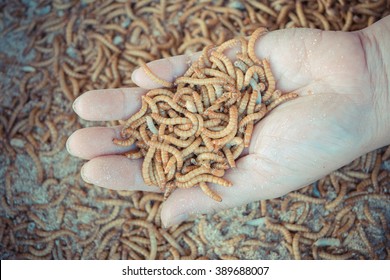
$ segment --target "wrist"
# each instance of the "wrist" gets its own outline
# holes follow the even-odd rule
[[[390,16],[383,19],[371,26],[358,32],[359,37],[365,54],[366,63],[370,91],[369,95],[371,104],[372,120],[371,132],[373,136],[370,145],[372,150],[390,144],[390,60]]]

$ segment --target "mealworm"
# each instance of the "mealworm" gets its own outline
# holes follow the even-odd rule
[[[210,168],[209,168],[202,166],[201,167],[194,169],[196,170],[191,171],[184,175],[180,174],[181,173],[176,173],[176,178],[178,183],[179,182],[183,183],[190,180],[196,176],[198,176],[202,174],[209,173],[210,173]]]
[[[318,254],[319,257],[323,259],[330,260],[344,260],[352,258],[354,256],[354,252],[348,252],[343,254],[337,255],[333,255],[335,254],[328,253],[324,251],[319,251]]]
[[[294,199],[298,199],[298,200],[315,204],[323,204],[325,201],[325,199],[310,197],[297,192],[291,192],[293,193],[289,193],[288,196]]]
[[[239,126],[239,129],[243,129],[243,127],[247,125],[249,123],[255,121],[257,121],[263,118],[267,112],[267,109],[265,105],[261,104],[262,105],[260,110],[259,112],[250,114],[244,117],[240,122],[238,126]]]
[[[179,182],[177,182],[177,187],[180,188],[189,188],[201,182],[208,182],[220,185],[225,187],[229,187],[232,186],[232,183],[222,178],[217,177],[210,175],[203,174],[193,178],[192,179],[188,181],[183,183]]]
[[[164,189],[166,185],[167,180],[163,169],[162,163],[157,161],[154,161],[157,174],[157,178],[159,179],[157,181],[158,183],[159,188],[160,186],[160,190],[164,190]]]
[[[137,253],[141,254],[147,260],[150,255],[150,253],[145,249],[140,246],[139,246],[132,242],[121,237],[120,242],[123,244],[133,250]]]
[[[150,146],[144,159],[142,166],[142,175],[146,185],[152,185],[151,179],[149,173],[149,171],[151,167],[151,163],[156,150],[156,147],[154,146]]]
[[[168,88],[172,87],[173,84],[170,82],[162,79],[152,72],[149,67],[142,59],[138,59],[138,63],[144,71],[147,76],[155,82],[163,86]]]
[[[310,239],[316,240],[323,237],[327,234],[331,227],[331,224],[327,223],[324,223],[322,229],[318,232],[303,232],[302,235],[304,237]]]
[[[50,254],[53,249],[54,245],[54,241],[52,239],[46,246],[44,249],[40,250],[37,249],[32,246],[29,246],[29,250],[30,254],[38,257],[42,257],[47,255]]]
[[[150,142],[150,147],[160,149],[166,151],[175,156],[177,163],[177,167],[178,169],[182,168],[183,164],[183,159],[182,154],[179,150],[168,144],[161,143],[153,141]]]
[[[331,202],[329,204],[325,205],[325,209],[329,210],[333,209],[341,203],[341,202],[344,198],[347,192],[347,184],[342,184],[339,192],[336,198]]]
[[[180,83],[184,84],[203,85],[222,85],[226,83],[227,82],[226,79],[215,77],[217,78],[211,78],[201,79],[189,77],[180,77],[176,79],[175,84],[180,84]]]
[[[128,146],[130,146],[134,144],[135,140],[133,137],[128,137],[130,138],[122,139],[118,139],[114,138],[112,141],[114,144],[125,147]]]
[[[145,153],[138,149],[139,150],[134,150],[124,153],[124,157],[125,156],[130,159],[139,159],[146,155],[146,153]]]
[[[214,51],[211,53],[211,57],[215,57],[221,61],[222,61],[224,65],[226,70],[230,77],[233,77],[231,78],[236,79],[236,75],[233,64],[232,63],[229,58],[222,53],[220,52]],[[211,58],[210,59],[211,61]]]
[[[206,136],[210,138],[221,138],[226,136],[231,133],[232,130],[237,126],[238,118],[238,111],[236,106],[231,106],[229,109],[229,122],[225,129],[221,131],[216,131],[218,132],[211,131],[206,128],[203,128],[202,133]]]
[[[288,244],[291,244],[292,242],[292,236],[290,232],[284,227],[280,225],[272,223],[269,219],[267,219],[265,220],[265,224],[270,230],[274,231],[278,231],[281,232],[285,239]]]
[[[161,234],[169,244],[170,244],[178,251],[180,255],[185,255],[184,249],[180,246],[178,242],[173,238],[171,234],[162,229],[159,230]]]
[[[233,155],[231,151],[228,147],[223,147],[223,151],[227,160],[227,161],[231,168],[235,168],[236,166]]]
[[[217,154],[213,153],[203,153],[197,156],[197,161],[210,161],[221,162],[225,162],[225,158]]]
[[[186,259],[193,260],[197,256],[198,252],[196,243],[190,238],[186,235],[184,233],[183,238],[184,242],[187,244],[190,249],[190,254],[189,256],[185,256],[180,259],[184,259],[182,260]]]
[[[215,192],[204,182],[200,182],[199,185],[199,186],[204,193],[208,196],[215,200],[216,201],[221,202],[222,200],[222,198]]]
[[[184,117],[166,118],[163,117],[158,114],[154,113],[152,113],[151,116],[155,121],[161,124],[169,125],[186,124],[191,124],[191,123],[190,119]]]
[[[245,148],[249,147],[251,138],[253,132],[254,126],[253,122],[249,122],[251,123],[247,124],[244,135],[244,146]]]
[[[296,233],[293,238],[292,245],[292,249],[295,261],[296,260],[301,260],[301,256],[299,248],[299,243],[301,234],[300,233]]]
[[[106,224],[114,220],[118,215],[120,211],[120,207],[119,206],[115,206],[112,211],[110,215],[107,217],[101,218],[94,221],[95,224],[98,225]]]
[[[258,39],[268,32],[269,31],[265,28],[259,28],[253,32],[248,41],[248,56],[257,64],[262,65],[262,61],[257,57],[255,49],[255,44]]]

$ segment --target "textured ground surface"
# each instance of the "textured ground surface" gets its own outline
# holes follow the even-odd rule
[[[272,30],[305,26],[323,29],[351,31],[361,29],[389,14],[390,7],[388,1],[333,1],[329,0],[307,1],[88,1],[20,1],[0,2],[0,148],[0,259],[143,259],[147,258],[272,259],[314,258],[385,259],[390,257],[390,201],[389,197],[390,177],[390,150],[386,148],[372,152],[300,191],[278,199],[254,203],[212,215],[201,217],[173,228],[162,230],[159,215],[161,195],[138,192],[114,192],[83,183],[79,175],[81,161],[67,154],[64,142],[76,128],[94,125],[108,125],[83,122],[71,110],[72,101],[80,94],[91,89],[132,86],[130,77],[139,57],[146,61],[199,50],[210,43],[219,44],[234,36],[248,35],[259,26],[265,26]]]

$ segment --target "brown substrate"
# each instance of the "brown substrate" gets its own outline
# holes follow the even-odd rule
[[[199,218],[169,229],[162,229],[159,213],[163,195],[138,192],[115,192],[83,183],[79,176],[81,161],[68,155],[64,147],[66,139],[76,129],[100,124],[80,121],[71,110],[72,101],[83,92],[93,89],[134,86],[130,78],[139,58],[147,61],[200,50],[208,44],[218,45],[231,38],[249,34],[262,25],[271,30],[304,26],[323,29],[351,31],[361,29],[390,13],[386,1],[372,1],[368,4],[352,1],[262,1],[213,1],[213,5],[203,1],[138,1],[128,4],[117,1],[58,1],[14,1],[0,5],[0,60],[1,84],[0,111],[1,155],[0,182],[1,190],[0,259],[118,259],[155,258],[262,259],[321,258],[384,259],[390,256],[389,232],[390,210],[389,197],[390,171],[389,148],[371,152],[315,183],[279,199],[251,203],[246,206]]]

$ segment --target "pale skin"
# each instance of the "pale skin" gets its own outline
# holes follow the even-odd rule
[[[172,226],[200,213],[210,213],[260,200],[279,197],[313,182],[370,151],[390,144],[390,92],[389,88],[390,58],[389,52],[390,46],[390,16],[359,32],[327,32],[311,29],[295,29],[270,32],[255,43],[257,57],[269,59],[276,81],[276,88],[284,92],[297,92],[300,97],[278,107],[255,127],[250,147],[236,162],[236,168],[228,170],[224,177],[232,182],[233,186],[228,188],[210,184],[224,200],[219,203],[205,196],[200,188],[181,189],[175,190],[164,203],[161,215],[164,226]],[[145,186],[141,173],[142,160],[130,160],[120,155],[129,149],[112,144],[112,139],[120,136],[120,127],[89,127],[74,132],[67,141],[68,152],[87,161],[80,172],[85,181],[99,186],[117,190],[159,191],[158,187]],[[79,97],[74,104],[74,110],[83,120],[102,121],[127,119],[141,108],[141,97],[149,89],[161,87],[150,79],[140,68],[133,72],[133,81],[139,87],[89,91]],[[180,56],[154,61],[147,65],[161,78],[171,81],[185,72],[190,60],[195,61],[199,54],[191,56]],[[229,55],[234,58],[234,49]]]

